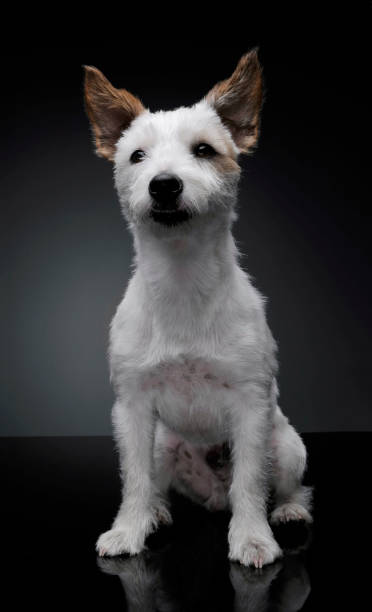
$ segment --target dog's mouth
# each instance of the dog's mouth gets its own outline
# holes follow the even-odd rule
[[[153,207],[150,211],[150,217],[156,222],[168,226],[175,226],[189,220],[192,216],[190,212],[185,209],[168,209],[164,208],[161,210]]]

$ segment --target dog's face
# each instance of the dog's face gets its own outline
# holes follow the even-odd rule
[[[240,169],[236,159],[240,152],[249,153],[256,144],[258,138],[260,109],[262,104],[262,77],[256,49],[242,57],[232,76],[214,87],[203,100],[191,107],[182,107],[172,111],[152,113],[144,108],[141,102],[127,91],[115,89],[97,68],[86,67],[85,95],[87,112],[91,122],[95,138],[97,154],[114,162],[115,183],[123,211],[127,219],[134,225],[142,223],[161,225],[170,229],[191,220],[197,216],[228,209],[233,206]]]
[[[202,102],[191,108],[180,108],[174,111],[153,113],[147,112],[141,113],[119,139],[114,157],[116,187],[124,210],[131,219],[139,222],[148,220],[171,227],[180,223],[197,214],[204,214],[212,207],[227,205],[231,191],[236,184],[239,173],[239,167],[236,161],[238,151],[228,131],[222,124],[216,113],[209,104]]]

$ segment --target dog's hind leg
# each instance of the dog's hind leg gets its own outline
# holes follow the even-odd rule
[[[301,485],[306,465],[307,455],[305,446],[300,436],[286,418],[278,406],[275,408],[272,439],[273,483],[275,499],[275,508],[271,515],[271,524],[276,524],[296,520],[303,520],[308,523],[312,522],[311,509],[312,488]]]

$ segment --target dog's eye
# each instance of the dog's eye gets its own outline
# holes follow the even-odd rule
[[[142,150],[135,150],[132,154],[130,158],[131,163],[137,163],[142,162],[146,155],[144,151]]]
[[[206,143],[200,143],[196,145],[195,145],[193,149],[193,152],[196,157],[205,158],[209,158],[215,156],[217,153],[214,148],[210,145]]]

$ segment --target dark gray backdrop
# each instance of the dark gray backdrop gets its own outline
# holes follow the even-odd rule
[[[229,76],[241,54],[258,43],[267,86],[260,143],[254,158],[241,160],[244,168],[240,197],[240,217],[234,229],[245,267],[268,299],[268,319],[280,349],[281,405],[299,431],[348,430],[370,429],[370,322],[369,255],[370,225],[368,140],[365,135],[370,107],[365,94],[369,70],[366,16],[357,8],[330,28],[309,28],[304,20],[295,28],[281,24],[275,35],[246,25],[244,35],[231,37],[179,35],[176,39],[127,38],[115,46],[86,48],[72,46],[17,49],[7,59],[11,82],[2,140],[3,172],[5,187],[3,258],[6,295],[4,316],[5,361],[1,371],[1,435],[109,435],[112,398],[106,361],[108,326],[129,278],[132,253],[131,238],[120,215],[113,187],[111,165],[93,155],[88,124],[83,108],[81,64],[96,64],[117,87],[125,87],[139,95],[151,110],[191,104],[204,95],[215,82]]]

